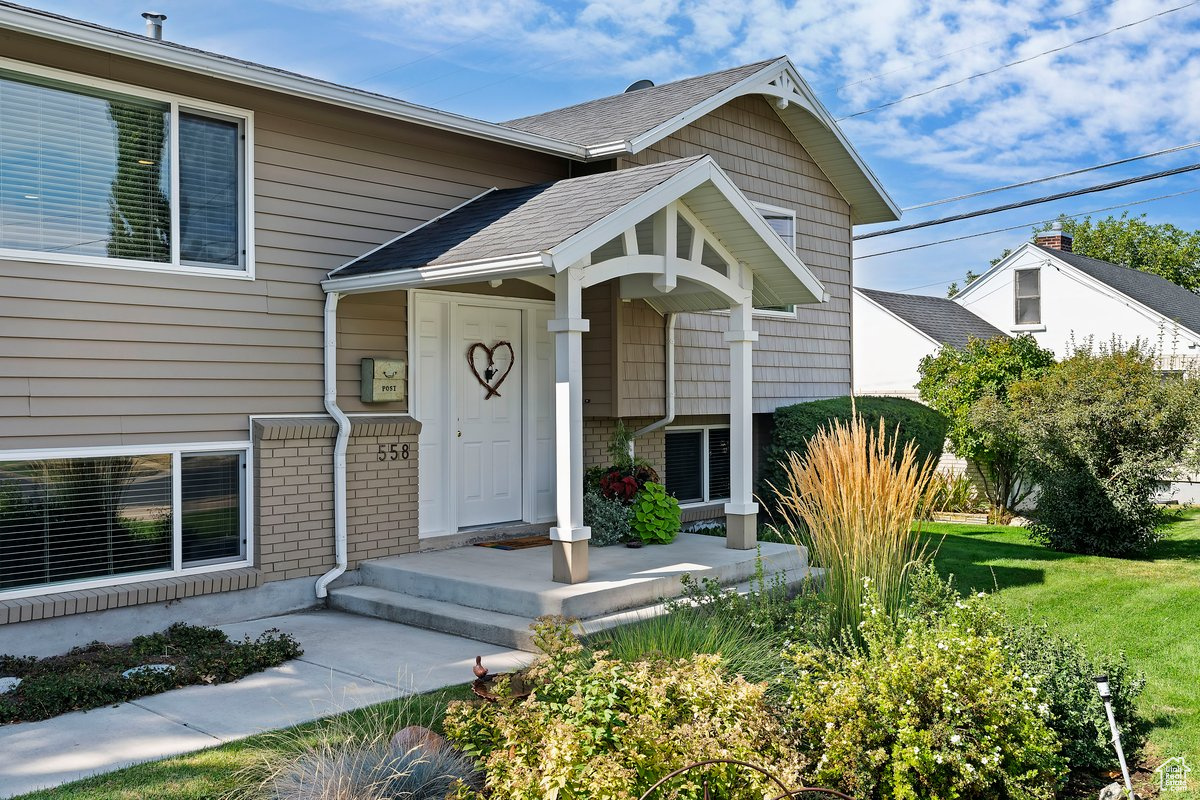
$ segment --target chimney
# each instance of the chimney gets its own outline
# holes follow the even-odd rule
[[[146,21],[146,36],[156,40],[162,40],[163,36],[163,23],[168,17],[164,14],[153,12],[145,12],[141,15]]]
[[[1037,234],[1034,241],[1038,245],[1051,249],[1059,250],[1065,252],[1072,252],[1072,244],[1073,240],[1071,236],[1063,232],[1061,222],[1054,222],[1051,230]]]

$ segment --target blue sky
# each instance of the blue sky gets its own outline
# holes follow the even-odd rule
[[[618,92],[640,77],[662,82],[780,55],[789,55],[837,119],[941,86],[952,85],[842,122],[844,130],[900,206],[904,207],[1200,141],[1200,3],[1195,0],[874,0],[819,3],[808,0],[614,0],[562,3],[542,0],[367,0],[159,0],[155,9],[168,15],[165,38],[495,122]],[[857,285],[938,295],[969,268],[980,271],[994,255],[1029,238],[1029,222],[1106,208],[1097,217],[1129,211],[1191,230],[1200,226],[1200,172],[913,232],[865,240],[855,245]],[[985,197],[905,213],[904,224],[1200,162],[1198,149]],[[141,31],[144,5],[121,0],[40,0],[37,7],[119,28]],[[873,253],[1013,226],[1016,230],[887,255]],[[1123,205],[1183,191],[1191,193],[1139,205]],[[1017,60],[1023,63],[968,80]]]

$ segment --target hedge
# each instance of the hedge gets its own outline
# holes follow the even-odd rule
[[[769,513],[774,507],[774,492],[770,486],[783,487],[786,481],[781,462],[790,451],[803,456],[809,439],[833,420],[847,421],[851,420],[851,397],[840,397],[831,399],[797,404],[776,409],[773,416],[774,423],[771,441],[765,451],[760,471],[758,494],[760,501]],[[948,423],[943,415],[916,401],[898,397],[857,397],[855,401],[857,412],[868,423],[877,426],[880,419],[884,419],[889,437],[899,428],[901,450],[910,439],[916,443],[918,461],[931,457],[935,463],[942,455]]]

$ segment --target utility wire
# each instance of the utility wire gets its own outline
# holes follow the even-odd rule
[[[838,122],[857,117],[900,104],[904,102],[931,94],[978,78],[987,76],[1008,68],[1019,65],[1090,42],[1111,34],[1184,9],[1196,5],[1199,0],[1192,1],[1132,22],[1124,24],[1101,33],[1090,36],[981,72],[888,102],[852,113],[836,119]]]
[[[1067,215],[1061,215],[1053,218],[1040,220],[998,229],[975,233],[884,251],[853,257],[855,261],[902,252],[991,235],[1053,222],[1061,218],[1075,219],[1092,214],[1154,202],[1199,192],[1200,188],[1197,188],[1160,196]],[[925,288],[942,282],[937,283],[912,288]]]
[[[863,77],[837,87],[837,91],[855,86],[874,79],[887,76],[959,54],[978,47],[1004,41],[1015,35],[1021,35],[1026,34],[1033,29],[1032,23],[1019,31],[1007,33],[1003,36],[975,43],[961,48],[924,59],[885,72]],[[1062,21],[1113,4],[1117,0],[1108,0],[1051,21]]]
[[[361,86],[398,70],[414,65],[485,37],[488,33],[481,33],[475,36],[451,44],[438,50],[419,57],[358,80],[355,85]]]
[[[1051,181],[1088,172],[1191,149],[1200,146],[1200,141],[1192,143],[1083,168],[1044,177],[1006,185],[902,208],[901,211],[910,211],[954,202],[1008,190]]]
[[[935,219],[866,233],[853,236],[855,241],[940,225],[1025,207],[1113,189],[1181,174],[1200,170],[1200,162],[1176,168],[1091,186],[1050,195]]]

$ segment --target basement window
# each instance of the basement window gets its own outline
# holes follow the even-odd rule
[[[706,503],[730,499],[730,431],[728,427],[705,426],[669,429],[666,433],[666,488],[682,505]]]
[[[247,562],[246,450],[157,449],[140,452],[121,449],[80,456],[13,460],[0,460],[0,598],[43,593],[52,586],[55,591],[115,584],[143,578],[185,574]]]

